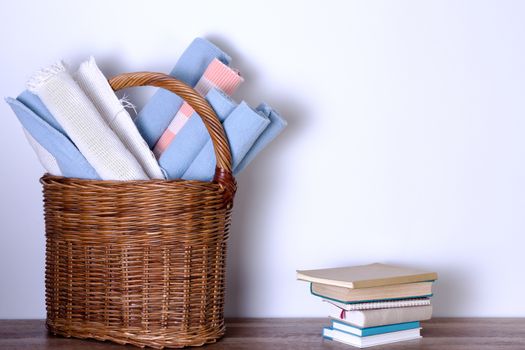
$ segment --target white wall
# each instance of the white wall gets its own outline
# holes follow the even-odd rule
[[[93,53],[107,74],[141,70],[169,72],[179,55],[195,36],[205,36],[230,53],[247,80],[237,97],[254,104],[265,99],[289,120],[288,130],[238,178],[239,187],[229,249],[227,312],[228,316],[325,316],[328,308],[309,294],[307,284],[295,281],[295,269],[360,264],[378,261],[410,265],[438,271],[441,277],[435,289],[435,314],[442,316],[525,316],[524,285],[525,175],[525,21],[525,3],[505,1],[267,1],[254,2],[92,1],[84,3],[61,1],[38,2],[17,0],[3,4],[0,14],[0,96],[16,96],[32,72],[62,57],[73,65]],[[13,113],[2,103],[0,137],[0,318],[43,318],[45,314],[43,277],[44,241],[39,176],[43,173]],[[141,105],[148,94],[141,91],[135,99]]]

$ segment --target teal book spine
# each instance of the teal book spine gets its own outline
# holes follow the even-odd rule
[[[332,327],[342,332],[355,335],[361,336],[363,337],[375,335],[400,331],[418,328],[420,328],[420,322],[418,321],[387,325],[364,328],[352,327],[347,324],[340,322],[336,320],[332,320]],[[355,333],[346,331],[338,327],[334,327],[335,323],[343,325],[345,327],[346,327],[355,329]]]
[[[323,327],[322,337],[325,339],[332,340],[333,340],[333,338],[329,336],[325,335],[325,330],[330,330],[333,328],[329,327]]]

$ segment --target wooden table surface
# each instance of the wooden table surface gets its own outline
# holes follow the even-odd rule
[[[437,318],[423,323],[422,339],[374,347],[378,350],[409,350],[414,349],[475,350],[525,349],[525,318]],[[298,349],[302,350],[315,349],[349,349],[353,347],[327,340],[323,340],[320,334],[322,327],[328,324],[327,318],[317,319],[286,318],[272,319],[228,319],[227,324],[227,334],[218,343],[205,346],[207,350],[230,349],[248,349],[252,350],[265,349]],[[33,350],[50,349],[69,349],[73,350],[84,349],[138,349],[132,346],[124,346],[103,342],[59,337],[48,334],[43,320],[0,320],[0,349],[29,349]]]

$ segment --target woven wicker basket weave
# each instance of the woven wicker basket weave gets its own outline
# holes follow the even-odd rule
[[[170,347],[196,346],[215,341],[225,333],[223,312],[225,280],[226,241],[230,225],[231,209],[236,186],[231,170],[231,154],[221,123],[205,100],[188,86],[165,74],[144,72],[119,75],[109,81],[114,90],[130,87],[148,85],[166,88],[184,98],[201,116],[212,138],[217,160],[217,168],[213,182],[175,180],[119,181],[85,180],[44,175],[40,180],[43,185],[46,237],[46,291],[47,327],[54,334],[83,338],[90,338],[157,348]]]

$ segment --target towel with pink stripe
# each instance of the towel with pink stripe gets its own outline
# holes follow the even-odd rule
[[[229,121],[224,124],[234,161],[234,173],[236,174],[245,168],[286,126],[286,121],[274,110],[266,104],[262,104],[258,109],[254,109],[244,102],[239,104],[230,98],[244,80],[238,71],[230,67],[231,60],[230,56],[208,41],[197,38],[184,53],[170,74],[175,77],[184,79],[206,98],[222,122]],[[202,121],[196,112],[187,103],[181,103],[181,107],[173,108],[172,117],[154,145],[153,150],[162,168],[170,179],[189,179],[208,180],[213,174],[215,161],[209,135]],[[145,110],[158,110],[171,96],[160,97],[147,103]],[[182,66],[195,73],[191,76],[181,75],[178,68]],[[139,115],[142,119],[142,124],[146,124],[144,109]],[[151,123],[156,124],[155,115],[150,115]],[[202,68],[203,62],[207,62],[206,66]],[[192,57],[191,63],[187,57]]]
[[[234,70],[215,58],[210,64],[194,88],[203,97],[213,88],[218,89],[231,96],[243,81],[243,79],[238,71]],[[181,107],[160,138],[155,145],[153,150],[158,159],[164,151],[168,148],[171,142],[186,123],[195,112],[191,106],[187,102],[183,102]],[[194,117],[199,118],[196,114]]]

